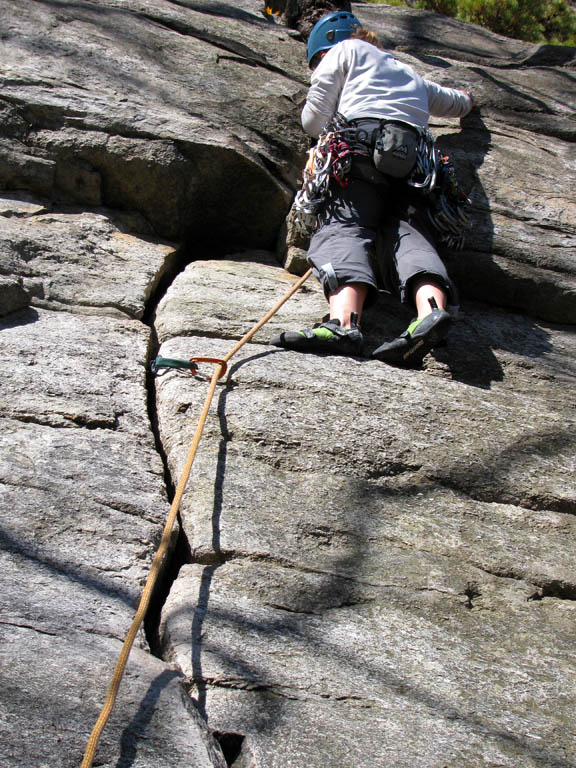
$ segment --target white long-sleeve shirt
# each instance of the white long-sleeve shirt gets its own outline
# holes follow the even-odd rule
[[[306,132],[317,137],[324,124],[338,111],[347,119],[370,118],[397,120],[421,128],[427,128],[429,115],[457,117],[464,117],[472,108],[472,101],[465,92],[444,87],[422,78],[410,67],[398,61],[391,55],[360,39],[352,39],[340,42],[329,50],[312,73],[311,84],[301,116],[302,124]]]

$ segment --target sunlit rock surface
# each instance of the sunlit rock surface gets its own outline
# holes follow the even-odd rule
[[[366,360],[297,355],[266,344],[282,328],[303,328],[321,319],[327,306],[313,279],[236,356],[219,384],[161,580],[94,763],[112,768],[389,766],[523,766],[574,766],[575,617],[574,470],[574,49],[524,44],[427,12],[359,4],[353,9],[399,57],[438,82],[474,89],[481,107],[463,121],[432,121],[440,146],[453,157],[470,202],[471,227],[464,252],[444,254],[462,294],[462,307],[446,347],[427,357],[422,370],[404,371]],[[211,367],[201,363],[199,377],[172,370],[154,379],[147,366],[153,357],[223,356],[296,280],[274,256],[287,250],[280,232],[297,186],[307,144],[298,120],[309,76],[299,35],[264,16],[261,2],[94,0],[88,2],[0,0],[0,360],[2,364],[0,462],[2,526],[3,766],[78,767],[136,607],[206,393]],[[405,328],[410,315],[384,294],[363,321],[368,350]]]

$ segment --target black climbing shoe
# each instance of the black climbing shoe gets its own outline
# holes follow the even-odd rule
[[[386,363],[408,367],[418,367],[427,353],[442,342],[447,335],[451,321],[450,313],[440,309],[435,309],[430,314],[419,320],[414,320],[402,334],[391,342],[384,343],[372,353],[372,357]]]
[[[317,353],[324,353],[357,356],[361,356],[363,352],[363,337],[359,327],[353,324],[349,329],[341,328],[339,319],[332,319],[311,328],[300,331],[285,331],[272,338],[269,343],[272,345],[292,350]]]

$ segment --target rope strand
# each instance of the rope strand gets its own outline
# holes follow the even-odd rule
[[[310,268],[289,290],[237,343],[221,361],[217,361],[212,376],[201,414],[190,446],[186,462],[175,493],[165,524],[160,544],[153,560],[141,597],[137,610],[122,646],[108,690],[107,697],[89,738],[82,763],[80,768],[92,768],[94,758],[101,735],[113,709],[132,646],[148,609],[151,597],[167,551],[169,547],[172,531],[191,472],[217,383],[225,371],[227,363],[255,334],[300,288],[313,272]]]

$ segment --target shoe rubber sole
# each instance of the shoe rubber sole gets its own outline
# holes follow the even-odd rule
[[[444,340],[449,329],[451,318],[449,314],[442,310],[435,310],[432,314],[423,320],[412,335],[405,333],[392,342],[383,344],[372,353],[372,357],[386,363],[403,365],[408,367],[420,365],[427,354]],[[427,327],[432,323],[431,327]]]
[[[330,354],[349,356],[363,356],[363,350],[362,340],[353,341],[341,336],[334,336],[332,339],[315,336],[311,338],[303,335],[297,332],[290,331],[286,331],[271,339],[269,343],[274,346],[294,351],[309,353]]]
[[[444,313],[434,324],[432,328],[423,334],[418,339],[418,327],[412,338],[412,343],[409,348],[402,356],[404,360],[408,362],[413,359],[418,359],[422,361],[423,357],[442,341],[443,341],[448,331],[451,319],[448,313]]]

